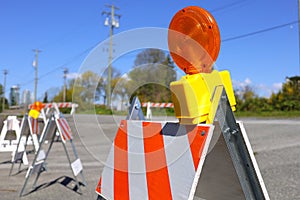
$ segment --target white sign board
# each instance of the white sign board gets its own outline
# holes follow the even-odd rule
[[[74,175],[77,176],[82,170],[83,169],[80,159],[79,158],[75,160],[71,165]]]

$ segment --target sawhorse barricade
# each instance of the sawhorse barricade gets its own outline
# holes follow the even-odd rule
[[[128,120],[145,120],[144,113],[143,115],[142,109],[142,105],[139,100],[137,96],[136,95],[133,99],[129,108],[129,110],[128,114],[126,118]]]
[[[82,164],[77,153],[73,140],[72,132],[70,128],[68,123],[62,114],[60,114],[58,108],[56,108],[56,113],[51,115],[49,119],[47,119],[43,132],[39,141],[39,147],[31,164],[26,174],[24,184],[20,193],[20,197],[24,194],[29,180],[32,175],[37,174],[33,182],[33,188],[36,188],[36,185],[41,173],[47,169],[46,165],[46,161],[56,136],[56,131],[58,131],[60,140],[62,144],[68,160],[70,168],[73,174],[76,184],[77,189],[81,192],[80,184],[77,177],[80,173],[82,180],[82,184],[86,186],[86,181],[83,173],[83,169]],[[45,151],[43,148],[46,138],[51,138],[48,148]],[[71,155],[68,151],[67,144],[70,143],[73,154],[72,158]]]
[[[12,163],[9,175],[11,175],[14,168],[15,163],[19,163],[18,172],[16,173],[19,173],[21,169],[21,164],[28,165],[27,152],[27,146],[31,144],[33,145],[33,152],[35,152],[36,153],[39,147],[39,135],[44,133],[41,131],[39,131],[41,127],[39,125],[39,121],[38,117],[37,119],[31,117],[26,114],[25,115],[22,120],[20,130],[20,135],[16,148],[13,152],[12,155],[12,159],[11,161]],[[46,120],[45,115],[43,110],[42,112],[42,118],[44,125]]]
[[[236,103],[229,71],[212,70],[219,52],[221,39],[219,29],[212,15],[204,9],[194,6],[189,6],[177,12],[171,21],[168,32],[168,44],[173,61],[187,74],[180,79],[169,83],[177,122],[154,122],[142,120],[135,120],[133,116],[142,116],[141,110],[138,103],[133,103],[127,119],[122,121],[117,132],[96,189],[99,199],[113,200],[120,199],[182,200],[205,199],[226,199],[269,200],[268,194],[253,153],[243,124],[236,121],[233,113]]]
[[[39,147],[31,164],[27,172],[25,177],[25,181],[21,191],[20,196],[24,194],[26,187],[31,176],[36,173],[36,176],[33,183],[33,188],[35,188],[38,180],[42,172],[47,170],[46,161],[56,136],[56,131],[58,131],[60,140],[62,144],[68,160],[70,168],[74,176],[75,182],[76,182],[76,186],[81,193],[81,188],[77,177],[80,173],[83,183],[81,184],[86,185],[86,181],[83,173],[83,169],[82,164],[77,153],[73,140],[72,132],[70,128],[68,123],[62,114],[59,113],[58,108],[56,108],[56,113],[51,115],[51,116],[46,122],[43,132],[39,141]],[[46,151],[43,148],[46,138],[51,138],[49,146]],[[71,144],[73,155],[72,159],[67,147],[67,143]]]
[[[234,116],[225,91],[223,87],[218,87],[215,92],[213,99],[216,109],[211,111],[213,119],[213,123],[193,125],[186,125],[175,122],[154,122],[128,119],[121,122],[96,189],[99,199],[105,199],[109,200],[116,199],[187,199],[191,200],[195,198],[206,199],[269,199],[269,197],[256,161],[243,124],[235,120]]]
[[[63,103],[53,103],[41,104],[43,105],[40,111],[39,112],[38,118],[36,118],[32,117],[27,114],[23,117],[19,133],[20,136],[16,145],[17,146],[12,155],[12,164],[11,169],[9,175],[11,175],[14,167],[14,164],[18,162],[20,163],[18,169],[18,173],[20,172],[21,166],[22,163],[28,166],[28,162],[26,148],[27,146],[32,144],[34,148],[34,152],[36,153],[39,147],[39,142],[40,144],[39,138],[42,138],[41,134],[44,134],[44,132],[39,130],[42,130],[42,127],[39,122],[42,122],[44,127],[45,126],[47,119],[47,115],[51,115],[50,112],[54,109],[56,113],[60,113],[59,108],[72,108],[71,113],[72,115],[75,111],[75,110],[78,106],[78,104],[77,104],[65,102]],[[28,106],[29,110],[34,108],[34,104],[32,104]],[[58,132],[56,132],[56,136],[60,136]],[[29,130],[29,132],[25,131]],[[56,137],[59,138],[61,137]]]
[[[46,103],[42,105],[44,105],[44,109],[46,109],[45,113],[48,114],[50,110],[56,106],[58,108],[71,108],[70,115],[71,113],[71,115],[75,113],[76,109],[77,107],[78,109],[78,104],[70,102],[60,102],[56,103],[52,102],[54,103]],[[32,104],[28,106],[28,109],[32,109],[33,108],[33,104]]]

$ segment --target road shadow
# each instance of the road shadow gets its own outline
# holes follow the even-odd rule
[[[0,162],[0,165],[9,164],[13,163],[9,160],[7,161]]]
[[[82,194],[79,190],[79,189],[76,184],[76,180],[70,177],[66,176],[62,176],[50,182],[46,183],[44,183],[36,187],[31,191],[23,195],[24,196],[26,196],[35,192],[43,190],[47,188],[56,184],[59,184],[70,190],[71,190],[81,195]],[[79,182],[79,187],[85,185],[81,182]],[[72,183],[74,183],[74,185],[72,188]]]
[[[11,176],[15,176],[24,172],[27,172],[28,171],[28,167],[26,168],[21,169],[16,172],[11,174]]]

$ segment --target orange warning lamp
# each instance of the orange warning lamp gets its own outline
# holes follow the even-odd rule
[[[218,56],[220,48],[220,34],[219,29],[215,20],[209,12],[202,8],[195,6],[189,6],[177,12],[170,22],[169,29],[168,38],[168,42],[170,53],[174,61],[186,74],[209,73],[212,71],[212,67]]]
[[[37,119],[40,113],[40,112],[45,106],[44,104],[38,101],[36,101],[32,106],[32,107],[29,113],[29,117],[30,116],[34,118]]]
[[[214,63],[218,56],[220,48],[220,33],[216,21],[209,12],[202,8],[194,6],[189,6],[177,12],[171,21],[169,26],[168,37],[168,42],[170,53],[174,61],[186,74],[180,80],[170,83],[170,88],[172,92],[172,99],[174,104],[175,114],[180,123],[184,124],[213,123],[219,101],[214,99],[225,89],[232,109],[234,112],[236,103],[232,87],[230,75],[228,71],[222,71],[212,70]]]

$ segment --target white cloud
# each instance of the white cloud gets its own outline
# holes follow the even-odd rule
[[[249,85],[253,82],[249,79],[251,78],[246,78],[244,82],[246,85]]]
[[[248,85],[251,85],[252,83],[252,82],[250,78],[246,78],[245,80],[241,82],[242,81],[233,80],[232,83],[233,84],[233,88],[238,90],[243,89]]]
[[[283,83],[273,83],[273,85],[272,85],[274,89],[275,90],[280,91],[278,90],[282,89],[282,87]]]
[[[270,97],[272,93],[277,93],[282,87],[282,83],[274,83],[271,85],[261,84],[263,83],[257,84],[253,83],[250,78],[246,78],[243,82],[235,80],[232,81],[233,85],[233,87],[236,91],[237,93],[235,94],[240,95],[242,95],[244,90],[246,86],[250,86],[258,96],[262,97],[266,97],[268,98]]]
[[[264,84],[258,84],[254,86],[255,90],[255,92],[256,92],[258,96],[263,97],[268,97],[266,98],[270,97],[271,93],[272,95],[272,89],[271,87]]]
[[[282,83],[273,83],[272,85],[268,85],[262,84],[255,85],[255,88],[258,95],[263,97],[267,97],[267,98],[271,96],[272,93],[278,93],[280,89],[281,91],[282,85]]]
[[[75,79],[82,76],[81,75],[80,73],[68,73],[67,75],[67,79]]]
[[[122,74],[122,79],[126,80],[127,81],[131,80],[131,79],[126,72],[123,76]]]

